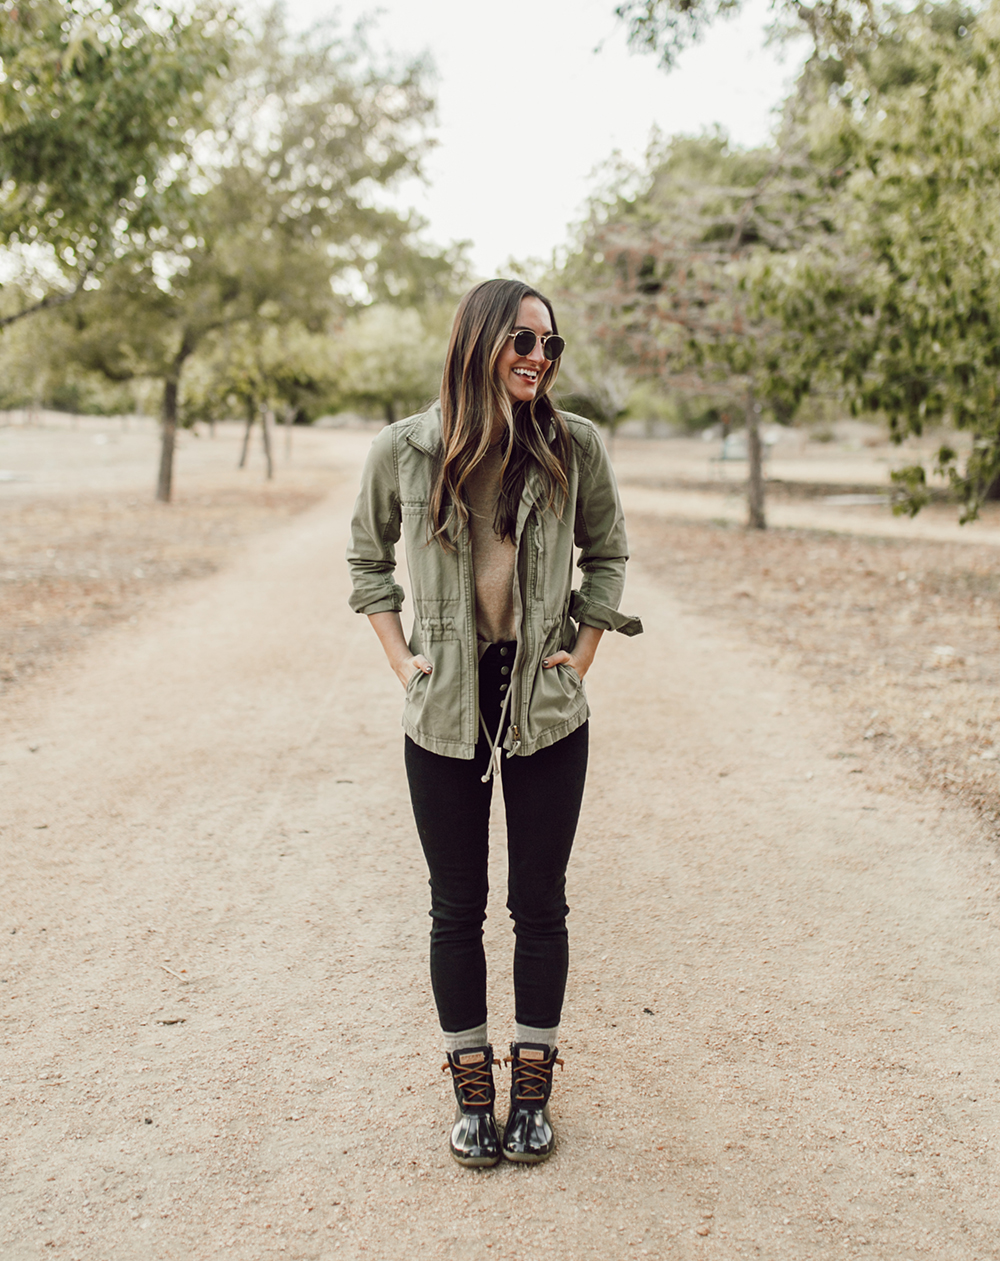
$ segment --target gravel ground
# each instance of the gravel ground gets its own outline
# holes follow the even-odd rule
[[[426,979],[426,886],[401,774],[400,693],[365,622],[347,612],[343,541],[365,440],[332,434],[328,498],[244,546],[232,563],[117,624],[7,698],[0,726],[0,836],[5,872],[2,969],[0,1250],[6,1257],[163,1258],[501,1257],[664,1258],[997,1258],[998,1031],[995,847],[969,805],[932,787],[889,782],[877,767],[838,755],[859,745],[851,709],[822,704],[798,661],[722,609],[702,608],[665,569],[658,524],[636,523],[637,546],[625,606],[643,616],[648,632],[634,642],[611,636],[587,682],[594,710],[592,770],[570,882],[573,963],[554,1107],[561,1145],[548,1165],[466,1172],[450,1163],[444,1142],[451,1110]],[[510,1036],[509,939],[497,852],[488,933],[493,1041]]]
[[[246,469],[236,469],[243,427],[234,423],[219,424],[216,439],[179,433],[174,498],[170,506],[156,503],[150,491],[158,457],[156,424],[144,418],[73,417],[44,412],[41,424],[0,426],[0,696],[64,659],[94,634],[121,621],[134,622],[178,581],[214,573],[243,539],[283,522],[317,501],[328,491],[331,476],[323,434],[308,430],[294,435],[295,462],[287,461],[284,435],[277,441],[277,480],[264,482],[261,454],[254,447]]]
[[[123,619],[135,622],[143,608],[179,580],[208,575],[218,569],[241,539],[289,519],[322,497],[323,489],[306,485],[266,487],[256,485],[244,488],[218,488],[180,494],[169,508],[121,491],[95,495],[75,494],[5,506],[0,522],[0,695],[65,657],[79,641]]]
[[[855,537],[816,531],[772,530],[762,533],[710,523],[698,524],[639,516],[631,520],[631,536],[655,574],[690,607],[765,649],[776,668],[793,670],[813,685],[812,703],[843,718],[847,743],[838,755],[898,786],[913,787],[931,783],[976,809],[994,839],[1000,839],[1000,583],[997,548],[961,543]]]

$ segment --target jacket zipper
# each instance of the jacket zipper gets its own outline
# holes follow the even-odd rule
[[[522,689],[521,684],[525,661],[528,656],[530,645],[530,637],[525,614],[525,604],[521,597],[519,576],[515,567],[515,609],[518,639],[514,666],[511,678],[511,719],[508,738],[504,741],[508,757],[513,755],[514,747],[521,742],[521,728],[525,721],[522,711]],[[526,519],[517,542],[519,559],[531,527]],[[534,580],[534,562],[529,552],[527,581],[530,586]]]
[[[464,573],[469,606],[471,610],[471,623],[472,633],[469,637],[470,645],[467,649],[467,663],[471,682],[473,727],[471,741],[474,749],[477,742],[479,733],[478,661],[477,652],[475,587],[471,553],[471,546],[467,530],[462,530],[458,540],[458,547],[463,559]]]

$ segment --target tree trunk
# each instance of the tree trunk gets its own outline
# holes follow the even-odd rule
[[[177,406],[179,387],[179,373],[172,370],[164,382],[161,421],[161,449],[156,499],[160,502],[167,503],[171,502],[173,464],[176,438]]]
[[[748,527],[752,529],[766,529],[764,504],[765,500],[763,469],[763,455],[759,424],[761,406],[755,402],[753,388],[747,390],[746,415],[746,428],[748,463]]]
[[[156,497],[159,502],[167,503],[171,502],[173,465],[176,440],[177,417],[180,382],[184,363],[195,347],[195,340],[186,332],[179,350],[165,377],[161,419],[161,452]]]
[[[246,400],[246,424],[243,439],[241,453],[237,469],[243,469],[246,464],[252,428],[256,413],[256,400],[252,396]]]
[[[385,401],[384,407],[384,411],[386,423],[390,425],[394,423],[397,419],[396,408],[396,403],[395,399],[390,398]]]
[[[272,414],[269,407],[265,405],[261,411],[261,419],[263,444],[266,462],[266,480],[273,480],[273,462],[271,438],[271,426]]]

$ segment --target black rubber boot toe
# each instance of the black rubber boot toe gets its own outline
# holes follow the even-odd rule
[[[495,1089],[493,1078],[493,1053],[490,1045],[449,1052],[441,1071],[451,1071],[457,1103],[456,1117],[450,1134],[450,1151],[456,1161],[464,1166],[483,1167],[495,1165],[501,1159],[501,1145],[494,1117]]]
[[[502,1143],[504,1156],[511,1161],[525,1163],[539,1163],[549,1158],[555,1148],[555,1136],[548,1109],[554,1066],[564,1062],[557,1058],[557,1050],[541,1044],[520,1043],[511,1045],[511,1054],[506,1061],[512,1068],[511,1103]]]

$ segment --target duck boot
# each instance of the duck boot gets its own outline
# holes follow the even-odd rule
[[[555,1148],[555,1137],[548,1108],[555,1063],[562,1067],[563,1061],[557,1058],[557,1049],[542,1044],[514,1043],[505,1062],[511,1065],[512,1076],[510,1098],[510,1110],[503,1135],[503,1155],[514,1162],[535,1163],[546,1160]]]
[[[501,1156],[500,1142],[494,1116],[495,1088],[493,1077],[493,1049],[489,1045],[447,1053],[447,1061],[441,1071],[451,1071],[457,1103],[457,1110],[450,1137],[450,1151],[456,1162],[468,1166],[491,1166],[497,1164]]]

